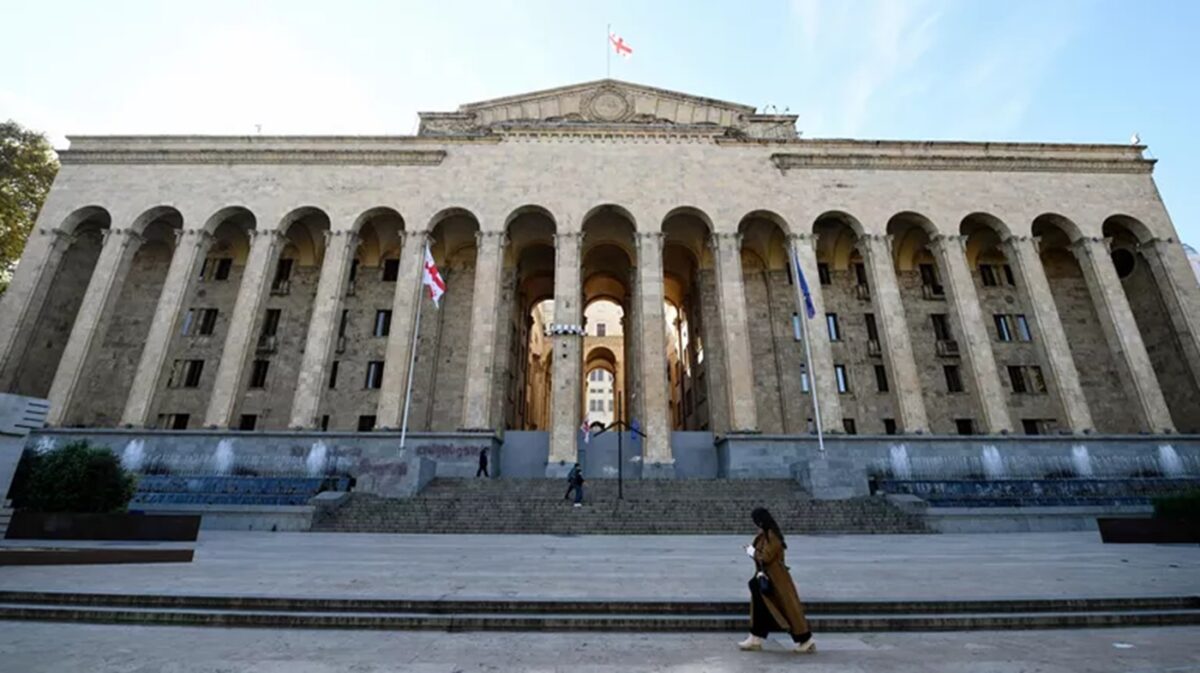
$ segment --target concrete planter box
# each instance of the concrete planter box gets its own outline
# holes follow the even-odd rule
[[[196,541],[201,519],[199,515],[150,515],[123,513],[107,514],[45,513],[25,511],[18,511],[13,515],[6,534],[6,539],[80,540]]]
[[[1200,544],[1200,522],[1177,519],[1145,518],[1098,518],[1097,521],[1102,541],[1106,543],[1139,543],[1143,544],[1166,543],[1183,543]]]

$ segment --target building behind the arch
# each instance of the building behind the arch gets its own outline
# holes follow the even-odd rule
[[[636,475],[664,477],[806,476],[815,455],[812,395],[818,398],[835,468],[851,483],[900,443],[914,456],[975,456],[986,445],[1023,455],[1067,455],[1081,443],[1097,452],[1152,452],[1165,441],[1187,456],[1198,451],[1200,426],[1200,289],[1152,178],[1154,163],[1139,145],[863,141],[800,138],[792,115],[761,114],[747,106],[616,81],[602,80],[424,113],[415,136],[343,137],[74,136],[0,311],[0,390],[51,399],[50,434],[146,438],[150,450],[202,452],[220,436],[234,436],[247,453],[300,452],[319,434],[389,491],[387,472],[411,458],[394,454],[409,377],[415,382],[407,420],[419,455],[440,475],[464,472],[480,446],[497,448],[501,475],[554,474],[576,459],[588,411],[638,424]],[[805,366],[793,258],[807,278],[818,316],[807,324],[814,361]],[[436,311],[419,290],[427,244],[448,286]],[[613,306],[621,327],[600,335],[585,313],[598,300]],[[589,399],[594,372],[605,372],[607,401]]]

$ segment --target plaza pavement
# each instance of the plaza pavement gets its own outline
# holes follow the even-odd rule
[[[0,670],[27,673],[60,673],[68,670],[95,673],[379,673],[387,672],[442,673],[473,671],[568,671],[572,673],[673,673],[750,671],[770,673],[786,671],[837,672],[955,673],[1080,672],[1193,673],[1200,670],[1200,627],[952,633],[817,634],[818,654],[802,656],[786,653],[776,641],[765,652],[743,653],[736,649],[737,634],[650,634],[459,633],[190,628],[13,622],[0,625]]]
[[[742,551],[747,536],[621,536],[401,535],[203,531],[191,564],[0,567],[0,590],[312,597],[543,599],[742,600],[753,567]],[[918,600],[1200,595],[1200,546],[1103,545],[1096,533],[1037,533],[1033,534],[865,536],[790,536],[787,559],[804,600]],[[6,540],[6,546],[29,545]]]

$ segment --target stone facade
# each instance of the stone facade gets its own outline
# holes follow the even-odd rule
[[[616,383],[621,407],[648,435],[642,447],[648,471],[672,464],[672,432],[808,434],[813,428],[812,395],[817,393],[826,432],[863,434],[1148,433],[1200,432],[1200,294],[1140,146],[824,140],[798,138],[792,116],[759,115],[745,106],[605,79],[423,115],[416,137],[74,137],[0,312],[0,390],[51,398],[50,422],[57,426],[368,430],[407,427],[417,431],[549,431],[551,463],[574,458],[585,385],[583,310],[595,298],[609,298],[624,311],[624,337]],[[448,283],[440,308],[419,291],[426,244]],[[818,316],[802,324],[793,251],[804,272]],[[814,361],[806,366],[800,326],[807,329]],[[536,306],[553,298],[553,316],[544,321]]]

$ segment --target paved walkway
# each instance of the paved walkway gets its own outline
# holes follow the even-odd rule
[[[1132,672],[1200,672],[1200,627],[1059,631],[817,635],[819,652],[814,655],[794,656],[773,643],[765,652],[743,653],[735,649],[736,634],[576,634],[368,632],[118,626],[70,624],[6,623],[0,625],[0,669],[30,673],[84,671],[91,673],[288,673],[381,672],[444,673],[467,671],[569,671],[573,673],[673,673],[749,671],[773,673],[787,671],[837,672],[892,671],[901,673]]]
[[[742,550],[748,539],[736,536],[529,536],[254,533],[204,531],[198,543],[194,563],[93,566],[0,567],[0,589],[101,592],[391,597],[653,599],[742,600],[752,567]],[[1200,546],[1103,545],[1095,533],[1053,533],[1049,534],[789,537],[788,561],[803,597],[809,600],[865,600],[1200,595]]]

